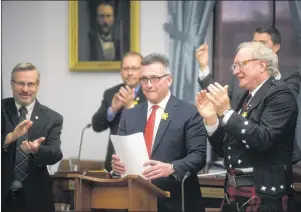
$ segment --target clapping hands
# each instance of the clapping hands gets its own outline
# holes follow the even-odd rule
[[[223,87],[219,83],[215,82],[214,84],[210,84],[207,89],[209,91],[203,90],[197,94],[195,102],[199,113],[205,120],[206,124],[210,125],[214,125],[216,123],[217,117],[222,115],[224,111],[230,109],[230,99],[229,99],[227,90],[228,86],[227,85]]]

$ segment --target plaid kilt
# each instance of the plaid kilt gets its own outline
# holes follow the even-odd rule
[[[232,202],[236,202],[240,203],[241,206],[245,206],[242,208],[247,212],[257,212],[259,207],[261,203],[261,198],[257,196],[256,195],[255,190],[255,186],[247,186],[235,187],[228,185],[227,188],[227,193],[224,195],[227,195],[229,201]],[[222,209],[223,204],[228,201],[225,199],[224,199],[221,207]]]
[[[221,208],[222,209],[224,204],[227,203],[236,202],[240,204],[245,212],[254,212],[263,211],[258,209],[263,202],[262,198],[256,195],[256,193],[255,186],[243,186],[237,187],[231,186],[227,181],[226,186],[226,190],[225,197],[222,203]],[[284,195],[281,200],[282,204],[282,210],[283,212],[287,212],[288,204],[288,195]]]

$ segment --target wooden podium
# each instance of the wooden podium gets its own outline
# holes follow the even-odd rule
[[[84,176],[80,174],[68,174],[68,178],[73,178],[75,181],[74,187],[75,211],[91,211],[91,209],[126,209],[129,211],[157,211],[157,197],[169,198],[169,193],[163,191],[154,185],[150,183],[146,180],[137,175],[130,175],[126,177],[117,179],[105,179],[92,177],[88,176]]]

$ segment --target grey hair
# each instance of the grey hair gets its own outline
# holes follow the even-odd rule
[[[167,74],[171,74],[170,70],[169,69],[169,61],[168,57],[162,54],[158,53],[153,53],[151,54],[150,54],[144,57],[141,64],[144,65],[149,65],[153,64],[158,63],[162,64],[164,68],[164,72]]]
[[[11,73],[11,80],[15,79],[14,78],[14,74],[17,72],[29,71],[33,71],[33,70],[37,71],[38,79],[38,83],[40,80],[40,73],[38,69],[32,64],[28,62],[24,63],[18,63],[13,69]]]
[[[272,51],[273,50],[267,47],[263,44],[260,42],[253,41],[249,42],[244,42],[238,45],[237,52],[244,48],[248,48],[252,49],[252,58],[255,59],[266,61],[267,65],[267,70],[270,76],[276,77],[280,72],[279,73],[278,64],[278,58],[277,54]]]

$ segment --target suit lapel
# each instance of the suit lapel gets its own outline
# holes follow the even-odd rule
[[[11,119],[11,123],[12,122],[14,127],[16,127],[18,124],[19,119],[17,110],[14,99],[12,97],[11,101],[8,101],[6,107],[7,112],[9,117]]]
[[[136,100],[138,96],[139,100],[138,104],[139,103],[145,102],[146,99],[144,95],[141,86],[140,88],[137,95]]]
[[[132,129],[138,129],[138,132],[144,132],[144,130],[147,120],[147,102],[145,102],[143,103],[139,106],[138,105],[139,109],[139,110],[137,114],[137,118],[132,120],[136,123],[132,126],[136,126]]]
[[[173,96],[171,95],[169,100],[167,104],[164,112],[168,114],[168,118],[165,120],[161,119],[158,128],[154,142],[152,150],[152,156],[162,139],[172,119],[174,118],[177,111],[178,100]]]
[[[40,103],[36,100],[36,102],[33,109],[30,119],[33,123],[33,124],[29,130],[28,133],[28,137],[29,141],[33,141],[33,139],[37,139],[34,134],[35,132],[39,132],[42,130],[38,129],[42,126],[43,126],[43,120],[45,123],[45,117],[42,116],[46,113],[43,113],[43,109]]]
[[[250,113],[253,109],[257,107],[260,102],[264,99],[264,97],[268,91],[271,85],[274,80],[274,77],[273,79],[272,77],[268,79],[255,94],[253,98],[251,100],[247,109],[248,113]]]

